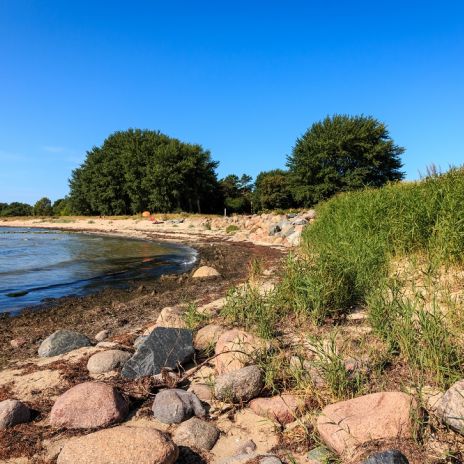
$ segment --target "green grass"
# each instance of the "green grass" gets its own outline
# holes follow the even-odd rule
[[[190,303],[187,308],[183,315],[183,319],[185,323],[189,329],[196,329],[203,324],[208,320],[208,316],[199,312],[195,303]]]
[[[274,303],[272,292],[271,294],[261,295],[258,287],[247,282],[244,286],[232,288],[228,293],[225,306],[221,309],[221,315],[227,319],[242,326],[248,330],[252,330],[260,336],[266,339],[271,339],[274,335],[279,316],[278,308]]]
[[[283,300],[288,302],[288,309],[298,312],[304,310],[318,323],[329,316],[336,316],[347,312],[355,306],[366,302],[368,296],[389,275],[389,266],[393,257],[420,253],[425,255],[431,266],[462,263],[464,255],[464,170],[454,169],[446,174],[428,178],[419,182],[390,184],[380,189],[366,189],[362,191],[340,194],[317,207],[317,219],[314,224],[306,228],[302,237],[303,258],[289,263],[282,286]]]
[[[232,224],[226,227],[226,233],[229,234],[235,234],[239,229],[238,225]]]
[[[463,377],[464,372],[461,361],[464,355],[464,351],[459,341],[458,334],[454,332],[450,322],[434,301],[427,306],[420,295],[405,295],[403,287],[395,281],[391,281],[382,286],[370,296],[368,303],[370,323],[379,335],[387,342],[392,353],[401,355],[406,361],[418,385],[422,385],[432,382],[446,388]]]

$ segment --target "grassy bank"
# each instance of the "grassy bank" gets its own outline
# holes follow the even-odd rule
[[[464,328],[464,317],[461,313],[464,299],[463,283],[464,231],[464,171],[455,169],[443,175],[430,177],[418,182],[398,183],[381,188],[341,194],[317,207],[317,220],[304,231],[299,252],[289,258],[280,283],[275,291],[263,297],[249,288],[231,293],[224,315],[268,338],[275,336],[289,320],[326,328],[340,325],[353,310],[361,308],[367,311],[370,324],[376,335],[386,346],[384,357],[400,356],[414,375],[415,381],[428,382],[446,386],[464,375],[460,362],[463,354],[460,342]]]

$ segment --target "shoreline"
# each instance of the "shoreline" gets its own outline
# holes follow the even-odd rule
[[[119,285],[113,282],[105,283],[110,275],[105,273],[85,279],[77,281],[71,281],[62,284],[58,284],[58,286],[64,285],[67,293],[60,296],[44,296],[41,301],[34,303],[24,303],[22,307],[12,307],[11,310],[0,311],[0,317],[4,317],[8,315],[12,317],[16,317],[24,311],[41,311],[52,305],[56,304],[63,298],[68,298],[72,296],[83,297],[96,294],[108,288],[120,289],[131,291],[135,286],[143,285],[146,281],[158,279],[160,277],[148,271],[144,276],[141,275],[134,279],[127,278],[125,282]],[[91,236],[107,238],[115,238],[120,240],[129,241],[148,242],[164,246],[168,246],[172,251],[176,250],[181,253],[185,260],[182,264],[176,264],[179,269],[171,270],[165,270],[164,274],[181,275],[191,270],[195,265],[198,260],[199,255],[198,250],[184,242],[180,243],[173,241],[161,241],[153,237],[148,236],[143,237],[126,234],[109,233],[105,231],[91,230],[85,230],[45,227],[28,227],[24,229],[44,230],[53,232],[71,234],[81,234]],[[76,288],[75,284],[82,282],[89,283],[98,281],[103,282],[96,287],[84,285],[81,287]],[[130,273],[134,268],[127,268],[122,274]],[[9,226],[15,228],[20,226]]]
[[[88,228],[67,227],[62,224],[30,224],[30,221],[9,221],[8,227],[46,228],[75,233],[86,233],[104,236],[115,236],[129,239],[167,242],[190,248],[196,252],[196,259],[186,272],[178,274],[165,274],[157,278],[145,279],[135,282],[126,289],[116,288],[103,288],[94,293],[83,296],[68,295],[39,305],[26,308],[13,316],[5,312],[0,318],[0,368],[19,360],[35,355],[34,345],[58,328],[67,328],[94,335],[100,330],[109,329],[117,336],[136,331],[142,326],[153,322],[163,307],[192,302],[207,303],[226,294],[229,288],[247,279],[247,264],[252,258],[263,259],[266,265],[274,266],[283,254],[281,249],[244,242],[229,241],[220,236],[202,238],[170,235],[161,237],[155,232],[146,232],[142,235],[139,231],[127,230],[122,231]],[[208,265],[219,270],[222,277],[218,279],[191,279],[191,271],[201,265]],[[10,340],[26,338],[30,341],[25,347],[11,348]],[[0,227],[6,225],[0,222]]]

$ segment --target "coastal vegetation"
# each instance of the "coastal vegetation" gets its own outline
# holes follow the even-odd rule
[[[78,214],[87,215],[116,215],[133,214],[148,210],[160,212],[185,211],[190,212],[207,213],[217,210],[218,186],[215,170],[217,163],[211,159],[210,153],[198,145],[188,144],[154,131],[134,129],[121,132],[116,132],[108,137],[100,147],[95,147],[87,153],[87,157],[81,167],[73,171],[70,181],[70,191],[69,200],[73,211]]]
[[[70,191],[68,196],[52,202],[46,197],[40,199],[33,206],[22,203],[0,203],[0,216],[135,215],[147,210],[158,213],[186,212],[191,213],[228,213],[247,214],[265,211],[309,207],[339,192],[379,186],[402,179],[400,156],[404,150],[393,142],[385,125],[373,117],[361,116],[334,115],[312,125],[302,137],[298,138],[287,162],[287,170],[277,169],[261,172],[253,183],[252,176],[231,174],[219,180],[216,171],[218,164],[201,145],[186,143],[156,131],[136,129],[115,132],[107,137],[101,146],[90,149],[82,165],[73,171],[69,181]]]
[[[289,256],[281,275],[281,281],[274,291],[263,296],[250,286],[231,291],[223,315],[265,338],[274,338],[289,319],[312,324],[326,329],[340,324],[354,311],[365,310],[373,330],[385,344],[388,356],[394,355],[405,361],[413,373],[413,378],[447,387],[464,375],[461,361],[464,355],[460,341],[464,330],[462,276],[464,249],[464,170],[455,168],[442,175],[433,175],[417,182],[390,184],[379,189],[369,188],[355,192],[341,193],[317,206],[317,220],[303,231],[301,246],[295,254]]]
[[[328,198],[339,192],[357,190],[366,187],[380,187],[388,182],[401,180],[404,176],[401,170],[402,164],[399,156],[406,150],[393,142],[385,125],[372,117],[360,116],[334,115],[312,125],[304,135],[298,139],[287,163],[292,182],[292,193],[297,204],[308,207]]]
[[[190,182],[190,167],[209,165],[206,178],[210,180],[195,189],[162,190],[162,177],[158,177],[157,194],[144,193],[143,177],[129,188],[121,169],[114,195],[105,196],[111,164],[105,167],[103,148],[94,148],[83,167],[74,172],[83,194],[89,195],[87,214],[103,214],[120,206],[128,215],[86,221],[98,230],[98,224],[107,221],[113,231],[118,221],[141,223],[153,234],[205,239],[198,269],[189,274],[165,276],[157,284],[170,292],[163,297],[158,288],[139,289],[133,302],[108,301],[94,310],[94,321],[108,314],[99,328],[113,345],[99,345],[103,349],[74,367],[77,386],[58,383],[61,393],[50,412],[52,428],[64,425],[53,422],[53,410],[59,407],[73,411],[73,418],[84,423],[85,413],[74,414],[75,403],[63,406],[65,394],[93,387],[87,374],[110,368],[97,363],[110,359],[114,377],[108,377],[108,384],[137,400],[130,406],[135,417],[152,415],[159,420],[163,411],[171,414],[174,401],[163,402],[164,393],[212,404],[207,422],[212,428],[229,419],[231,429],[216,430],[208,448],[216,458],[230,458],[232,451],[223,448],[224,441],[235,439],[237,429],[245,430],[246,439],[263,430],[267,419],[273,422],[258,441],[277,462],[381,462],[364,459],[378,451],[388,459],[395,454],[398,463],[461,463],[464,456],[464,351],[461,338],[464,330],[464,168],[453,168],[442,175],[434,168],[420,181],[402,182],[400,154],[404,151],[391,140],[384,125],[369,117],[334,116],[314,125],[297,142],[288,160],[288,170],[262,171],[255,183],[245,174],[216,179],[215,164],[200,146],[185,148],[186,158],[200,156],[200,164],[178,162],[186,173],[181,182]],[[280,246],[271,262],[262,257],[264,247],[250,247],[257,255],[249,260],[247,273],[244,264],[249,257],[248,242],[237,260],[238,246],[229,255],[217,252],[215,243],[240,245],[241,241]],[[203,197],[202,187],[215,194],[215,207],[237,213],[264,212],[231,217],[179,214],[171,215],[172,210],[202,212],[208,196]],[[172,155],[158,144],[179,146],[183,144],[158,133],[117,133],[124,142],[153,137],[161,154]],[[73,208],[79,195],[53,204],[43,198],[32,209],[30,215]],[[173,362],[171,370],[152,371],[153,359],[161,359],[165,349]],[[85,335],[58,330],[43,341],[40,350],[62,336],[75,340]],[[140,208],[165,211],[153,228],[148,212],[145,218],[133,215]],[[183,427],[188,427],[190,412],[173,424],[169,430],[174,440]],[[117,154],[118,141],[107,150],[119,170],[118,159],[129,162],[132,155]],[[189,371],[177,368],[187,360],[185,352],[195,355],[196,366]],[[129,318],[144,313],[134,329]],[[97,328],[82,318],[87,333]],[[118,192],[133,192],[123,197],[127,203],[119,203]],[[245,456],[244,463],[260,457],[259,453]],[[153,321],[153,305],[162,296]],[[147,167],[152,148],[146,148]],[[198,447],[198,440],[184,446]],[[323,459],[310,461],[322,452]],[[285,257],[279,251],[291,248]]]

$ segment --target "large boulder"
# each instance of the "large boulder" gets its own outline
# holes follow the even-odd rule
[[[435,406],[435,414],[446,424],[460,434],[464,435],[464,380],[460,380],[451,386],[440,399]]]
[[[220,432],[217,427],[213,424],[197,418],[193,417],[179,425],[173,435],[174,442],[178,445],[202,449],[211,450],[219,437]]]
[[[87,366],[88,371],[92,374],[99,374],[109,372],[119,368],[131,357],[131,353],[121,350],[108,350],[106,351],[98,352],[91,356],[88,361]]]
[[[246,402],[258,396],[263,386],[262,373],[258,366],[252,365],[218,376],[215,381],[214,390],[215,397],[221,401],[234,402]]]
[[[86,382],[73,387],[59,397],[52,408],[50,416],[50,424],[55,427],[61,427],[73,429],[104,427],[121,421],[127,416],[129,409],[128,403],[116,388],[101,382]]]
[[[268,398],[257,398],[252,400],[249,405],[252,410],[257,414],[268,418],[274,420],[280,424],[287,424],[296,420],[299,414],[304,408],[304,401],[294,395],[285,394]]]
[[[174,464],[178,457],[178,448],[167,435],[153,428],[120,426],[100,431],[69,440],[64,446],[58,457],[57,464]]]
[[[192,331],[187,329],[157,327],[151,333],[138,347],[136,352],[125,364],[121,373],[124,377],[132,379],[160,374],[162,368],[169,368],[174,369],[191,359],[194,353]]]
[[[225,331],[218,339],[215,349],[215,353],[217,356],[214,361],[217,372],[221,374],[234,371],[243,367],[250,362],[250,357],[257,349],[265,347],[265,342],[257,337],[242,330],[236,329]]]
[[[9,399],[0,402],[0,429],[8,428],[18,424],[27,422],[31,419],[30,410],[25,404],[17,400]]]
[[[200,417],[204,417],[206,412],[197,396],[193,393],[179,389],[167,389],[160,391],[156,396],[152,408],[154,416],[160,422],[169,424],[174,423],[180,423],[194,415]]]
[[[384,440],[400,438],[410,438],[412,434],[411,416],[414,403],[412,397],[404,393],[398,392],[380,392],[329,405],[323,409],[317,420],[317,429],[322,440],[328,447],[340,454],[346,453],[350,454],[356,447],[373,440]]]
[[[220,277],[221,275],[215,268],[207,266],[201,266],[193,273],[192,277],[195,278],[205,278],[216,277]]]
[[[44,340],[41,344],[38,350],[38,355],[41,357],[50,357],[64,354],[76,349],[93,345],[88,337],[78,332],[66,330],[58,330]]]
[[[408,459],[400,451],[396,450],[388,450],[371,455],[368,459],[363,462],[363,464],[409,464]]]

